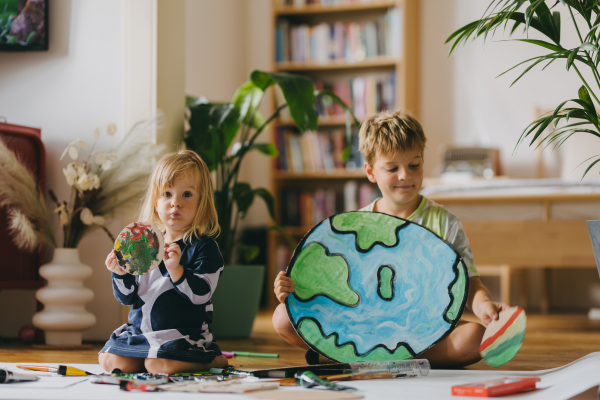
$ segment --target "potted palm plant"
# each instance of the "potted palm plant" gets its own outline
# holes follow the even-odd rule
[[[273,143],[257,143],[256,139],[285,108],[289,109],[290,116],[300,131],[317,130],[318,116],[315,110],[315,101],[322,95],[346,109],[349,127],[351,114],[354,122],[358,125],[349,108],[338,96],[328,89],[316,91],[313,82],[304,76],[255,70],[250,75],[250,79],[237,89],[231,102],[211,102],[204,98],[187,98],[187,119],[189,126],[184,138],[187,148],[196,151],[204,160],[215,177],[215,201],[221,232],[216,239],[227,265],[213,297],[213,302],[216,312],[212,327],[215,337],[249,337],[258,307],[264,274],[265,266],[235,266],[237,254],[242,254],[248,262],[258,254],[258,248],[237,243],[238,223],[245,215],[257,196],[265,202],[270,215],[274,220],[274,198],[266,188],[252,188],[249,183],[238,181],[242,160],[250,151],[258,151],[267,156],[275,157],[279,154]],[[285,101],[266,119],[258,110],[267,89],[275,86],[279,87]]]
[[[527,37],[512,40],[537,46],[549,50],[547,54],[527,59],[504,72],[500,76],[519,67],[523,69],[514,81],[513,85],[537,66],[546,66],[558,60],[565,62],[567,71],[574,71],[579,77],[582,83],[577,94],[577,98],[566,100],[558,105],[554,110],[539,117],[526,127],[517,142],[517,146],[524,141],[528,141],[530,146],[550,146],[559,147],[575,133],[590,134],[600,138],[600,120],[595,108],[600,104],[599,94],[600,88],[600,74],[597,69],[600,62],[600,5],[599,1],[583,0],[492,0],[482,18],[467,24],[450,35],[445,43],[453,42],[450,53],[454,51],[458,45],[482,37],[493,36],[496,31],[510,29],[511,35],[521,27]],[[561,42],[561,9],[569,15],[566,20],[573,24],[577,32],[579,42],[576,47],[566,48]],[[600,162],[600,154],[584,161],[589,163],[583,175],[587,174],[593,166]],[[530,39],[527,35],[531,28],[545,36],[547,40]],[[584,69],[590,70],[593,79],[586,79],[582,73]]]

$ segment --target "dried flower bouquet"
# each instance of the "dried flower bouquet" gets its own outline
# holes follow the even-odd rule
[[[94,130],[94,144],[85,158],[82,153],[89,148],[83,140],[76,140],[70,143],[61,156],[61,160],[67,155],[73,160],[62,170],[67,182],[72,187],[68,201],[59,201],[53,190],[49,191],[50,198],[57,204],[54,212],[58,214],[64,237],[63,248],[76,248],[84,235],[96,228],[102,228],[114,243],[114,237],[105,226],[106,218],[126,203],[133,200],[139,201],[143,195],[151,169],[164,146],[155,144],[154,139],[160,117],[138,122],[127,134],[114,151],[94,150],[101,134],[99,129]],[[0,206],[6,206],[9,211],[9,224],[16,245],[21,249],[34,250],[43,242],[57,246],[43,194],[39,191],[32,175],[9,149],[0,142]],[[106,127],[106,133],[112,137],[116,131],[116,125],[111,123]]]

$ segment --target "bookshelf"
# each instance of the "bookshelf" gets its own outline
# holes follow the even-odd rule
[[[418,117],[419,49],[419,0],[272,0],[272,22],[271,69],[276,72],[287,72],[301,74],[313,79],[317,88],[330,88],[352,107],[359,120],[370,114],[386,109],[405,108]],[[276,221],[296,243],[319,221],[335,213],[357,209],[369,203],[379,195],[376,185],[369,182],[362,166],[363,160],[357,150],[357,131],[348,139],[345,130],[346,120],[340,108],[331,104],[318,103],[319,129],[315,132],[298,134],[288,114],[283,113],[272,125],[272,140],[280,151],[280,157],[272,162],[271,191],[275,198],[276,210]],[[274,279],[278,272],[286,267],[292,252],[279,232],[269,230],[267,246],[267,290],[271,290]],[[354,149],[347,165],[341,158],[341,153],[349,139]],[[279,302],[269,292],[268,307],[273,310]],[[276,94],[273,98],[273,107],[282,101]]]

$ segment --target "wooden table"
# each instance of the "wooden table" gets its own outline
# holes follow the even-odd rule
[[[520,274],[524,280],[521,286],[521,303],[524,307],[527,303],[527,271],[532,268],[543,269],[541,310],[545,313],[549,308],[550,269],[555,268],[597,268],[585,219],[552,219],[552,206],[562,203],[581,204],[593,202],[600,204],[600,193],[513,194],[507,195],[482,195],[480,191],[473,195],[466,191],[458,192],[442,192],[430,194],[426,196],[451,210],[455,205],[474,207],[478,205],[537,204],[543,208],[539,219],[513,220],[498,220],[486,219],[461,221],[469,239],[476,266],[482,276],[500,276],[501,300],[510,304],[510,283],[512,275]]]

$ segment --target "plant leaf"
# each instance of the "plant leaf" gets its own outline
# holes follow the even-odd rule
[[[251,79],[253,83],[263,91],[270,86],[276,83],[280,88],[282,92],[289,109],[291,116],[299,130],[303,132],[309,129],[316,130],[318,125],[318,116],[314,108],[315,103],[314,84],[310,79],[304,76],[284,73],[273,73],[255,70],[251,74]]]
[[[590,164],[585,171],[582,177],[582,180],[591,169],[593,167],[599,162],[600,162],[600,158]]]
[[[275,219],[274,200],[272,196],[268,190],[264,188],[258,188],[253,191],[255,195],[257,195],[263,199],[266,205],[271,218]]]
[[[264,154],[271,157],[276,157],[280,154],[279,153],[277,149],[273,143],[256,143],[251,145],[249,150],[255,149]]]
[[[264,91],[260,88],[256,86],[251,79],[240,86],[236,91],[233,97],[232,102],[239,111],[240,118],[239,122],[243,123],[246,125],[252,124],[252,128],[258,128],[265,122],[265,118],[258,112],[258,108],[264,96]]]
[[[558,43],[560,42],[561,34],[561,21],[560,14],[557,10],[552,13],[555,30],[556,40],[557,44]]]
[[[586,51],[599,51],[598,47],[594,44],[589,42],[586,42],[581,44],[580,49]]]
[[[188,148],[197,152],[204,160],[211,171],[215,170],[219,161],[224,157],[228,147],[237,133],[239,127],[237,110],[230,103],[200,103],[189,108],[190,114],[189,120],[190,128],[184,138],[186,144]]]
[[[240,249],[242,252],[245,262],[248,263],[252,262],[260,253],[260,249],[258,246],[250,245],[240,245]]]
[[[209,102],[204,96],[196,97],[188,95],[187,94],[185,100],[186,104],[186,108],[189,108],[195,105],[201,104],[205,104]]]
[[[275,82],[272,78],[269,73],[259,70],[255,70],[251,72],[250,78],[253,83],[256,86],[264,92],[268,87],[272,86]]]
[[[250,184],[243,182],[238,182],[233,186],[232,193],[232,197],[237,206],[238,212],[241,218],[244,218],[249,208],[252,204],[254,200],[254,193],[251,189]]]
[[[542,40],[532,39],[515,39],[513,40],[532,44],[542,47],[543,47],[558,53],[566,52],[569,51],[559,45],[555,45],[551,43]]]
[[[337,94],[330,89],[323,89],[316,92],[316,96],[325,96],[330,97],[333,103],[337,104],[342,107],[345,112],[348,112],[352,119],[354,124],[358,127],[360,127],[360,123],[356,117],[351,107],[344,102]]]
[[[579,51],[579,47],[577,47],[570,52],[567,58],[566,68],[568,72],[574,61],[578,51]]]

